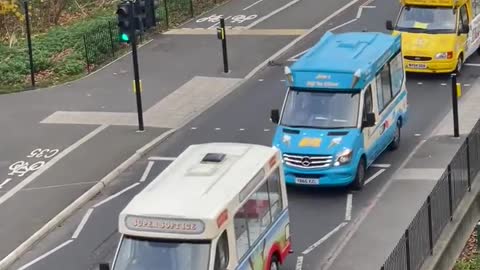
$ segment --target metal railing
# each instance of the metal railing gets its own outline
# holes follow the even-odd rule
[[[471,185],[473,180],[480,170],[480,121],[477,121],[476,125],[469,134],[426,200],[402,236],[398,243],[381,268],[381,270],[419,270],[427,257],[433,254],[433,249],[441,234],[446,225],[451,221],[456,210],[461,201],[467,192],[471,191]]]

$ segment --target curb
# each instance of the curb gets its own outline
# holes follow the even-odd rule
[[[142,157],[154,147],[165,140],[174,133],[178,129],[170,129],[154,139],[139,149],[130,157],[109,173],[87,191],[79,197],[72,203],[64,209],[14,250],[8,255],[0,261],[0,269],[5,269],[12,264],[30,248],[37,242],[42,239],[45,235],[56,227],[79,208],[94,197],[119,175]]]

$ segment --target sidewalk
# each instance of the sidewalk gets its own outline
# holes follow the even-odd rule
[[[377,196],[373,198],[367,211],[361,214],[355,222],[343,236],[343,241],[339,243],[339,247],[331,260],[320,269],[343,270],[379,270],[393,250],[440,178],[463,142],[465,138],[470,132],[480,117],[478,106],[480,102],[480,81],[477,80],[472,89],[459,100],[460,138],[453,138],[452,112],[448,113],[425,141],[421,143],[406,161],[396,172],[391,179]],[[448,204],[448,194],[446,199]]]

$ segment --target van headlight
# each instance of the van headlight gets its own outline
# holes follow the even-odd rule
[[[447,52],[442,52],[438,53],[435,55],[435,59],[440,60],[448,59],[452,59],[453,57],[453,52],[451,51]]]
[[[353,153],[352,149],[345,149],[338,154],[337,155],[335,161],[334,166],[338,166],[346,164],[350,162],[352,158]]]

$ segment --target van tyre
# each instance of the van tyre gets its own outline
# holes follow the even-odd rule
[[[279,262],[276,256],[274,256],[276,255],[272,256],[270,264],[270,268],[268,269],[273,270],[279,270]]]
[[[352,188],[355,190],[360,190],[363,188],[365,179],[366,171],[365,165],[365,161],[363,157],[362,157],[357,167],[356,175],[353,183],[352,184]]]
[[[390,145],[390,150],[394,150],[398,149],[400,145],[401,135],[401,128],[400,123],[398,120],[397,123],[395,131],[394,137]]]
[[[454,72],[458,75],[459,75],[462,69],[463,63],[463,57],[461,53],[457,60],[457,64],[455,69]]]

